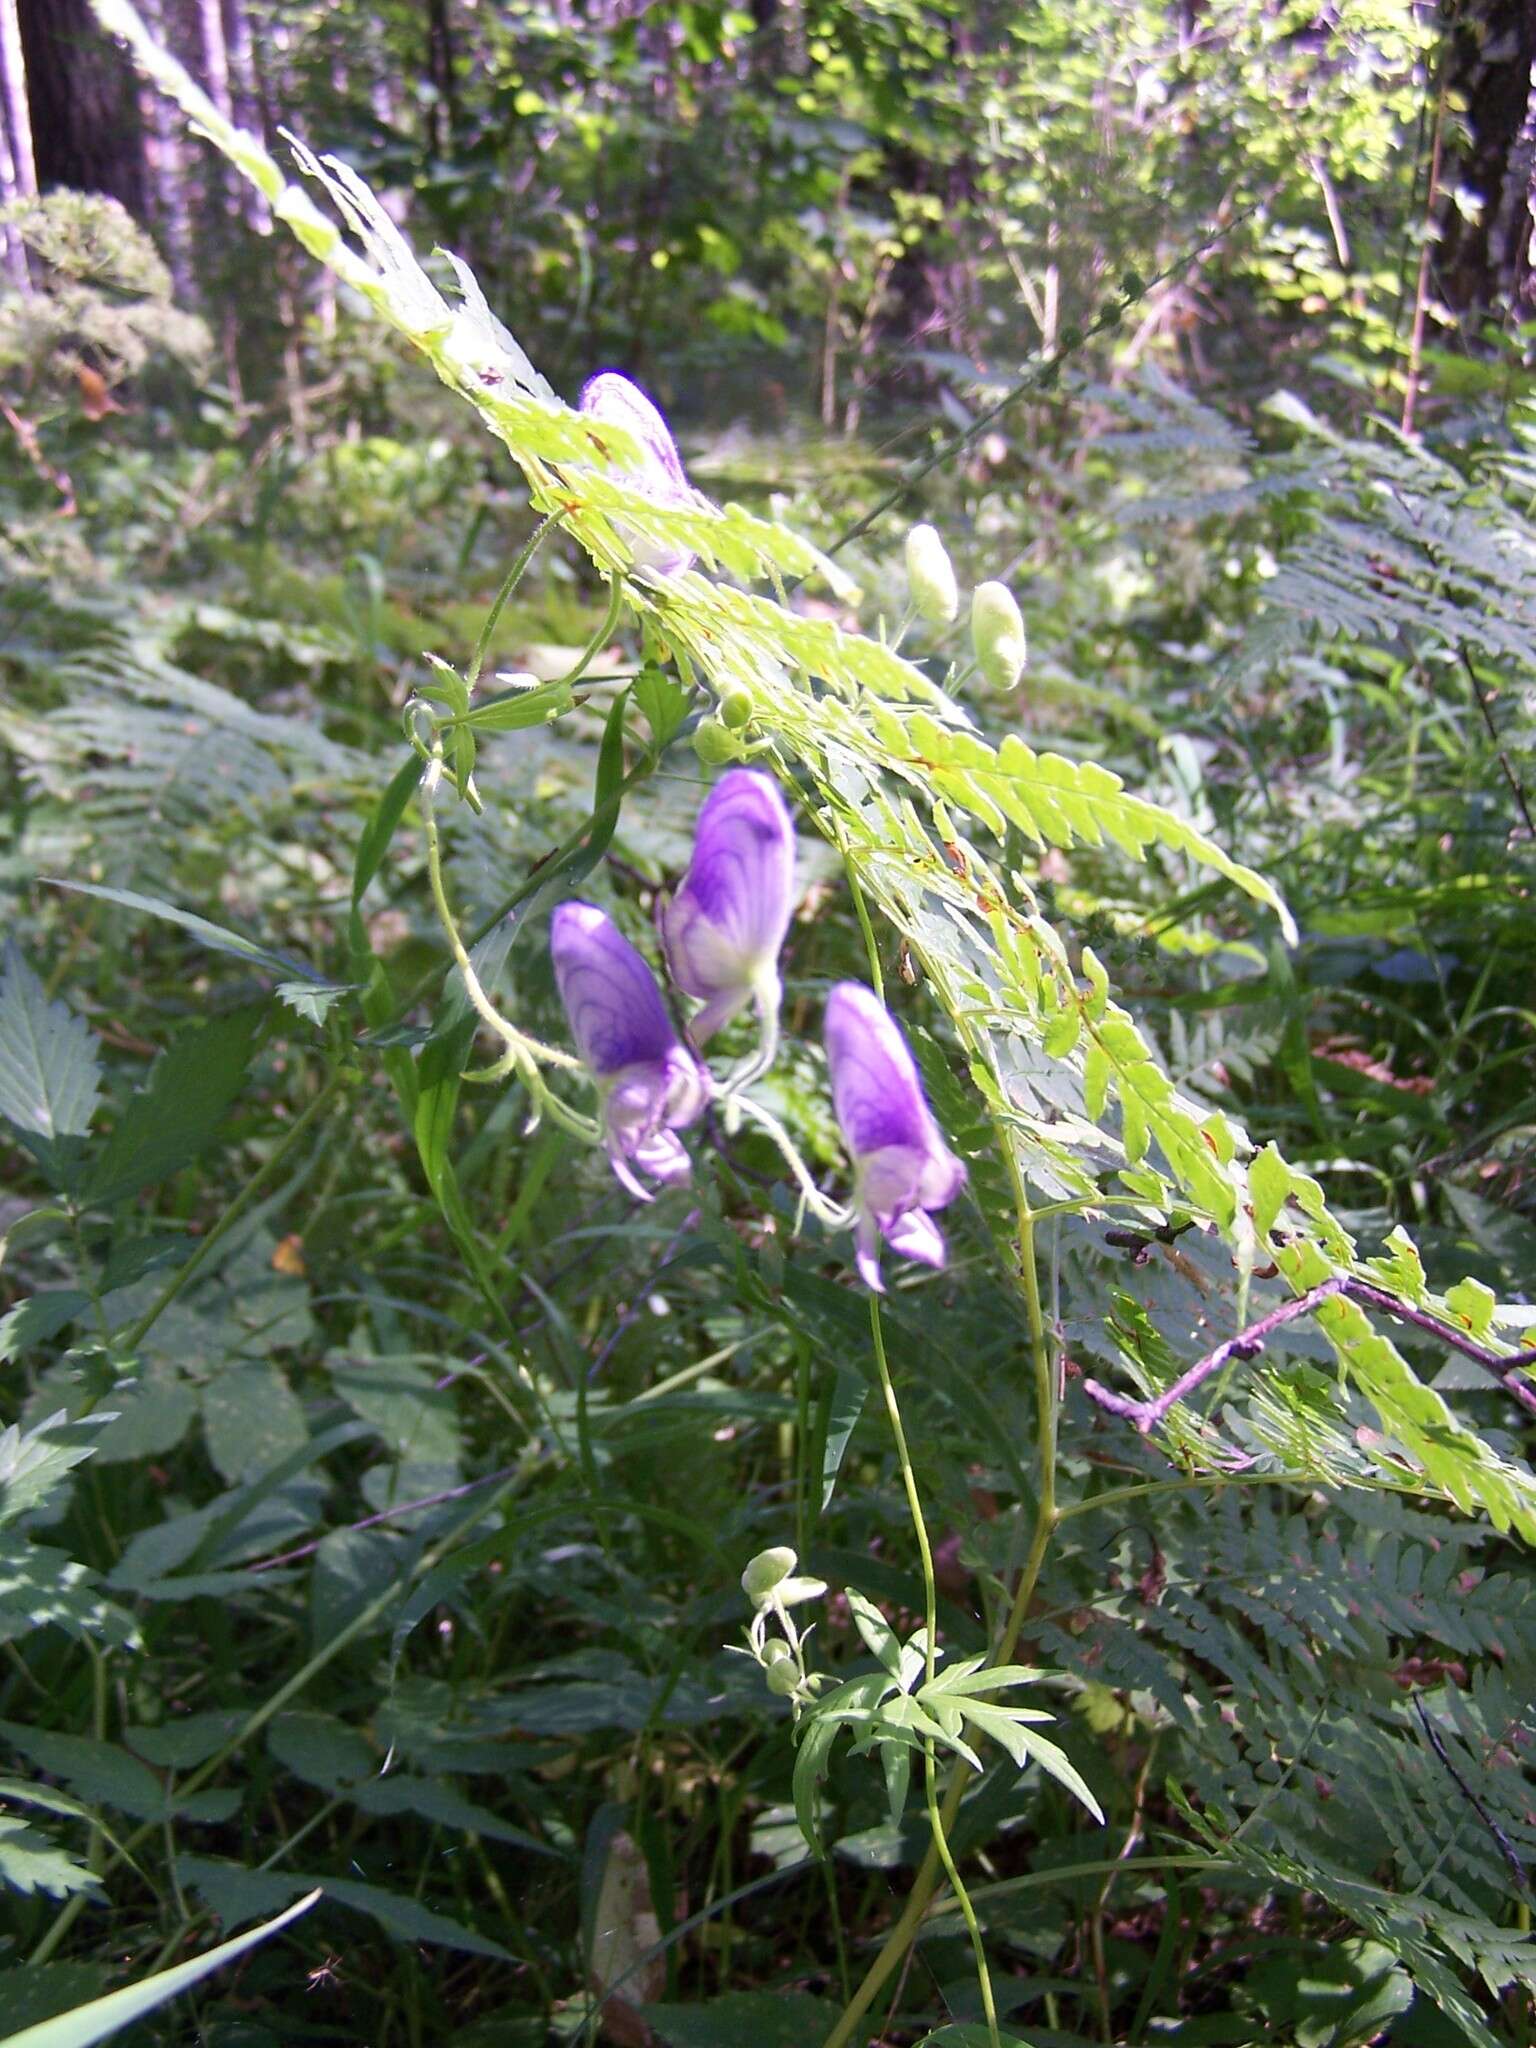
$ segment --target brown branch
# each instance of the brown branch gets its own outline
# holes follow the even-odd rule
[[[74,516],[77,509],[73,486],[68,474],[49,463],[43,452],[36,428],[33,423],[16,412],[8,403],[0,399],[0,416],[10,428],[24,456],[41,479],[57,491],[62,501],[60,509],[65,516]]]
[[[1283,1325],[1316,1311],[1326,1300],[1341,1296],[1382,1311],[1431,1334],[1484,1369],[1527,1411],[1536,1416],[1536,1387],[1516,1375],[1521,1368],[1536,1362],[1536,1346],[1509,1354],[1494,1353],[1439,1317],[1402,1301],[1387,1290],[1351,1275],[1335,1276],[1293,1300],[1283,1304],[1207,1354],[1153,1400],[1140,1400],[1115,1392],[1092,1379],[1084,1380],[1084,1390],[1101,1409],[1133,1421],[1143,1436],[1159,1426],[1173,1408],[1231,1361],[1251,1360],[1262,1353],[1270,1336]]]

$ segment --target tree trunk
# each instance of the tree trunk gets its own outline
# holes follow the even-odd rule
[[[24,197],[36,192],[37,183],[19,24],[15,0],[0,0],[0,127],[8,145],[16,191]]]
[[[1447,55],[1451,92],[1463,101],[1468,139],[1454,182],[1477,196],[1481,206],[1472,220],[1451,200],[1442,209],[1442,237],[1434,279],[1443,297],[1460,311],[1495,305],[1529,306],[1536,298],[1531,258],[1533,180],[1536,171],[1536,9],[1531,0],[1469,0]]]
[[[429,139],[434,154],[451,147],[458,120],[453,39],[446,0],[427,0],[427,76],[434,93],[429,106]]]
[[[151,83],[142,83],[140,103],[146,158],[146,182],[153,220],[180,300],[190,302],[194,296],[193,227],[189,198],[189,171],[179,116],[166,96]],[[139,0],[141,16],[161,47],[175,49],[164,0]]]
[[[127,59],[95,25],[86,0],[18,0],[18,20],[38,188],[65,187],[112,196],[140,221],[146,213],[145,160],[133,76]]]
[[[15,0],[0,0],[0,204],[8,204],[35,193],[36,183]],[[19,229],[8,225],[0,236],[0,258],[11,281],[24,293],[31,286],[25,245]]]
[[[266,139],[252,37],[244,0],[222,0],[230,91],[236,123],[258,138]],[[262,192],[244,180],[241,185],[244,215],[248,225],[259,234],[268,232],[271,225],[270,208]]]

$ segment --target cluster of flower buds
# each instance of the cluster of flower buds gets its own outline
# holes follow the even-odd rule
[[[788,1609],[827,1594],[826,1582],[798,1574],[798,1554],[789,1546],[776,1546],[753,1556],[741,1575],[741,1585],[754,1611],[748,1635],[750,1653],[761,1668],[768,1691],[790,1701],[795,1714],[812,1701],[823,1676],[806,1672],[803,1652],[813,1628],[797,1630]],[[777,1623],[780,1633],[769,1634],[770,1623]]]
[[[727,1097],[749,1106],[735,1093],[766,1070],[775,1050],[781,990],[778,960],[795,904],[793,825],[776,784],[755,770],[736,768],[722,777],[699,811],[690,866],[675,895],[659,907],[657,921],[668,972],[677,989],[700,1005],[682,1039],[651,967],[600,908],[568,901],[554,915],[551,943],[557,986],[580,1054],[600,1094],[605,1145],[620,1182],[642,1201],[651,1198],[639,1175],[665,1185],[687,1180],[691,1163],[677,1133],[701,1116],[715,1086],[695,1049],[750,1003],[760,1018],[760,1052],[727,1083]],[[824,1033],[834,1110],[855,1171],[852,1212],[829,1212],[837,1225],[854,1227],[858,1270],[872,1290],[883,1289],[878,1256],[882,1236],[899,1255],[942,1268],[947,1246],[932,1214],[952,1200],[965,1181],[965,1168],[943,1142],[903,1033],[872,990],[851,980],[834,987],[827,1004]],[[786,1144],[771,1118],[756,1107],[756,1118]]]
[[[973,652],[977,667],[986,681],[999,691],[1011,691],[1017,684],[1027,661],[1027,641],[1023,618],[1014,596],[1001,581],[984,581],[973,592],[970,623]],[[912,604],[919,616],[934,626],[948,626],[958,616],[959,596],[954,568],[936,528],[921,523],[910,530],[905,543],[906,572]]]

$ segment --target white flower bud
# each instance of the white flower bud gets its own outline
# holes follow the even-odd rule
[[[765,1604],[776,1588],[794,1572],[798,1561],[797,1554],[791,1547],[777,1546],[755,1555],[741,1574],[742,1589],[756,1607]]]
[[[1025,628],[1019,606],[1006,586],[994,580],[980,584],[973,593],[971,620],[972,641],[978,665],[985,679],[996,689],[1006,691],[1015,687],[1025,667],[1027,652]]]
[[[765,1682],[770,1692],[781,1697],[789,1697],[797,1691],[801,1682],[799,1673],[793,1662],[781,1660],[765,1669]]]
[[[933,526],[925,523],[914,526],[907,535],[905,546],[906,571],[912,600],[921,616],[932,624],[943,625],[953,621],[958,613],[959,597],[954,569],[939,534]]]

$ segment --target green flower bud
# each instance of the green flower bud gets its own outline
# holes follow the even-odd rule
[[[715,767],[741,758],[741,745],[725,725],[714,719],[706,719],[697,726],[693,735],[693,744],[697,757],[704,766]]]
[[[761,1661],[765,1668],[779,1664],[792,1656],[790,1645],[781,1637],[771,1637],[764,1643]]]
[[[794,1572],[798,1561],[796,1551],[786,1546],[778,1546],[759,1553],[750,1561],[741,1576],[741,1585],[748,1598],[756,1607],[765,1604],[776,1588]]]
[[[959,598],[954,570],[939,534],[931,524],[918,524],[907,535],[905,546],[906,571],[912,599],[920,616],[936,626],[953,622],[958,612]]]
[[[789,1697],[797,1691],[801,1682],[798,1670],[793,1662],[781,1661],[765,1669],[765,1681],[770,1692],[781,1697]]]
[[[742,689],[728,691],[720,701],[718,714],[722,723],[732,731],[740,730],[749,723],[753,714],[753,703],[750,693]]]
[[[1010,591],[999,581],[987,581],[978,586],[973,595],[971,619],[972,641],[978,665],[987,681],[997,690],[1011,690],[1017,683],[1025,665],[1027,650],[1024,622],[1018,606]]]

